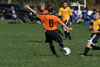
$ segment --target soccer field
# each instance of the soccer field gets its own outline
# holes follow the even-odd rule
[[[1,20],[3,21],[0,21],[0,67],[99,67],[100,65],[100,51],[91,51],[88,53],[94,55],[92,56],[83,57],[79,55],[82,54],[86,45],[88,38],[91,34],[89,30],[88,31],[88,26],[85,26],[81,24],[77,24],[70,26],[73,27],[73,31],[71,31],[72,39],[73,40],[65,40],[64,37],[62,37],[64,41],[65,47],[69,47],[71,50],[71,54],[69,56],[65,56],[59,51],[58,47],[58,43],[54,42],[55,47],[57,52],[60,57],[51,56],[52,54],[49,48],[49,45],[47,44],[45,44],[44,30],[42,26],[43,25],[35,24],[22,24],[24,23],[18,24],[8,24],[8,23],[7,19],[6,21]],[[63,31],[60,25],[59,26],[58,28]],[[98,43],[99,44],[100,44],[99,40]]]

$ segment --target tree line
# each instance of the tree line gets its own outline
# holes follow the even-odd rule
[[[48,5],[50,3],[54,5],[56,7],[60,7],[62,4],[64,0],[0,0],[0,3],[15,4],[29,4],[33,6],[39,6],[41,2],[44,2]],[[93,1],[87,0],[87,5],[91,5],[92,2],[92,6],[95,5],[100,5],[100,0],[91,0]],[[78,2],[83,3],[85,1],[83,0],[67,0],[69,5],[70,3],[71,2]]]

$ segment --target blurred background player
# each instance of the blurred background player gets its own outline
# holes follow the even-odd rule
[[[45,3],[41,3],[40,6],[40,8],[39,13],[42,14],[48,14],[48,9],[47,11]]]
[[[27,5],[25,6],[30,10],[35,14],[36,14],[39,19],[40,17],[40,19],[42,22],[43,26],[45,30],[45,36],[46,34],[45,38],[46,36],[46,42],[48,42],[50,46],[50,48],[54,56],[58,56],[56,52],[53,44],[53,40],[54,40],[59,43],[59,48],[62,52],[66,52],[65,51],[63,48],[64,45],[60,36],[57,30],[57,23],[59,23],[65,27],[66,29],[71,30],[72,30],[72,28],[68,28],[57,16],[53,15],[54,13],[54,9],[52,5],[50,5],[48,6],[48,10],[49,14],[45,15],[46,14],[43,15],[42,13],[42,15],[33,10]]]
[[[46,10],[46,8],[45,3],[41,3],[40,5],[39,14],[48,14],[48,10]],[[37,21],[38,24],[42,24],[41,23],[40,19],[39,21]]]
[[[19,15],[17,15],[15,10],[13,6],[10,8],[10,13],[14,22],[15,20],[16,22],[20,19],[25,23],[29,22],[26,20],[26,18],[25,20],[23,16]]]
[[[95,19],[95,14],[97,10],[96,8],[93,8],[93,12],[90,17],[90,23],[89,27],[90,31],[93,25],[93,23]]]
[[[69,23],[69,21],[72,26],[72,12],[70,8],[68,7],[67,2],[68,1],[64,1],[63,5],[64,6],[60,8],[59,11],[59,15],[60,17],[67,26],[68,26]],[[64,27],[63,26],[65,37],[66,39],[70,39],[71,40],[72,39],[70,34],[69,30]]]
[[[90,49],[96,50],[100,50],[100,47],[98,47],[96,46],[97,42],[100,37],[100,12],[97,11],[95,14],[95,19],[97,20],[93,22],[92,34],[88,41],[87,45],[82,56],[87,56],[87,52],[88,53]]]

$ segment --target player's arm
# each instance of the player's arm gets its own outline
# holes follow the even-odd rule
[[[72,23],[72,12],[70,8],[69,8],[70,20]]]
[[[68,27],[67,27],[64,23],[63,26],[67,29],[71,31],[73,29]]]
[[[62,11],[60,7],[58,14],[60,18],[61,20],[62,18],[61,19]]]
[[[35,14],[37,14],[37,11],[36,11],[31,8],[30,7],[29,5],[25,5],[27,8]]]
[[[45,19],[44,18],[44,16],[37,13],[37,11],[36,11],[31,8],[30,7],[29,5],[25,5],[27,8],[35,14],[36,14],[37,17],[41,20]]]
[[[73,29],[68,27],[63,23],[64,22],[60,20],[62,19],[56,18],[57,22],[59,23],[67,29],[70,30],[71,30]]]
[[[62,14],[61,8],[60,8],[58,13],[60,17]]]

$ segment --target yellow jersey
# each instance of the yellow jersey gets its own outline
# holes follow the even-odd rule
[[[70,8],[69,7],[65,8],[61,7],[59,10],[59,16],[61,16],[62,20],[65,20],[63,21],[68,20],[69,20],[71,15],[72,15],[72,12]]]
[[[100,29],[100,19],[99,19],[93,22],[93,29],[98,30]],[[92,33],[100,33],[100,31],[92,31]]]

